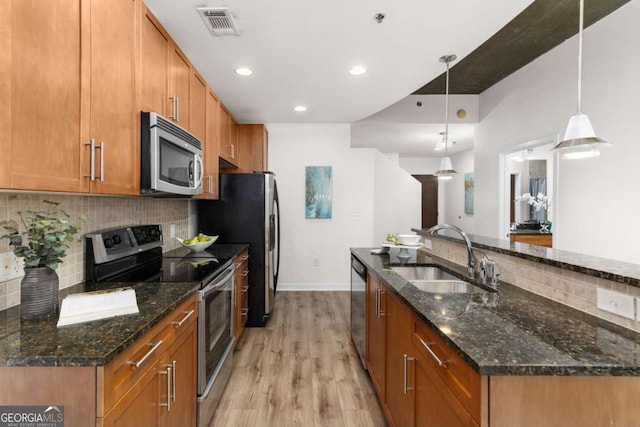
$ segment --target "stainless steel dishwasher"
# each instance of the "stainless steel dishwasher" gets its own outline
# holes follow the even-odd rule
[[[366,369],[366,286],[367,271],[366,267],[353,256],[351,258],[351,336],[361,360],[364,368]]]

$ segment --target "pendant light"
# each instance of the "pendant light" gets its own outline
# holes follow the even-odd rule
[[[453,169],[451,160],[448,156],[448,121],[449,99],[449,63],[455,60],[457,58],[454,54],[442,56],[439,60],[446,64],[446,81],[445,104],[445,121],[444,144],[444,156],[441,161],[439,170],[434,173],[439,179],[446,180],[452,179],[453,175],[458,173]]]
[[[552,149],[559,151],[562,159],[579,159],[599,156],[599,147],[611,145],[611,143],[607,142],[596,136],[590,121],[587,115],[582,113],[581,108],[582,74],[583,27],[584,17],[584,0],[580,0],[579,15],[579,41],[578,64],[578,86],[577,113],[570,118],[563,140]]]

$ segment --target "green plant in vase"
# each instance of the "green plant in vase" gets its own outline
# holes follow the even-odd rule
[[[45,200],[46,210],[17,212],[20,219],[20,223],[13,220],[4,220],[0,222],[6,233],[0,239],[8,239],[15,255],[24,259],[24,267],[25,275],[21,283],[21,317],[26,319],[52,316],[57,314],[59,278],[55,270],[62,263],[70,244],[78,233],[79,228],[70,222],[70,215],[59,207],[59,203]],[[20,232],[20,225],[24,226],[24,231]],[[86,217],[82,216],[81,220],[86,222]]]

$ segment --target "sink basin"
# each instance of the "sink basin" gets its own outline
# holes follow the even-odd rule
[[[391,270],[395,272],[408,281],[417,288],[422,291],[432,293],[486,293],[487,291],[458,278],[447,272],[436,267],[430,266],[406,266],[402,267],[391,267]]]
[[[410,280],[410,283],[422,291],[432,293],[485,293],[488,292],[467,282],[459,280]]]
[[[404,278],[409,281],[421,281],[444,280],[459,280],[458,278],[436,267],[430,266],[405,266],[401,267],[391,267],[391,270],[395,272]]]

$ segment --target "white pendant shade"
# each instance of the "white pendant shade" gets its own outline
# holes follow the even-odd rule
[[[598,156],[600,152],[598,147],[610,145],[612,143],[607,142],[596,136],[590,121],[586,114],[579,113],[571,116],[563,139],[554,149],[560,151],[561,157],[565,159],[580,159]]]
[[[443,157],[441,161],[439,170],[433,174],[440,179],[451,179],[457,172],[453,169],[452,164],[450,157]]]

